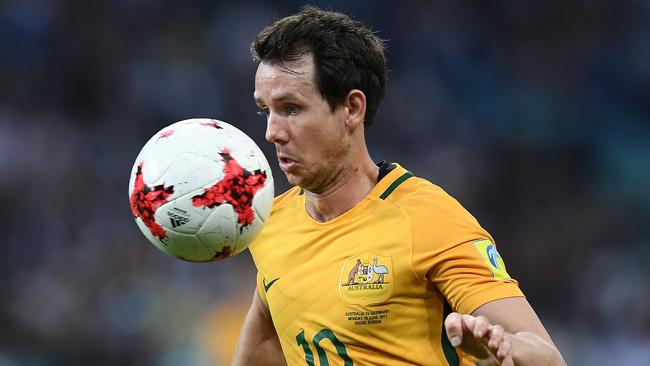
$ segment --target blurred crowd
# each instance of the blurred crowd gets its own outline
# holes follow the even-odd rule
[[[274,148],[264,141],[265,120],[257,115],[252,98],[255,67],[247,48],[257,32],[276,18],[295,12],[305,3],[296,1],[38,0],[7,0],[0,2],[0,242],[0,366],[35,365],[227,365],[255,284],[255,270],[247,252],[219,263],[193,264],[167,257],[149,244],[134,224],[128,204],[127,185],[134,158],[148,138],[169,123],[192,117],[216,117],[239,127],[259,143],[273,164]],[[390,86],[375,125],[368,132],[372,158],[397,162],[446,189],[464,205],[496,239],[501,254],[568,361],[572,365],[650,365],[650,1],[574,0],[556,2],[350,1],[312,1],[325,9],[342,10],[369,24],[388,45]],[[277,193],[288,188],[284,175],[274,167]]]

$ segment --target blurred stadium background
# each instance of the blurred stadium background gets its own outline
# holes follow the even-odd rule
[[[254,269],[247,253],[218,264],[196,265],[169,258],[147,243],[132,220],[127,197],[128,176],[136,154],[149,137],[168,123],[191,117],[214,117],[233,123],[252,136],[272,159],[274,149],[263,141],[265,122],[257,116],[252,98],[254,70],[247,48],[255,34],[274,19],[296,11],[304,3],[296,1],[5,0],[0,3],[0,241],[0,366],[101,365],[227,365],[254,286]],[[460,200],[496,238],[511,275],[518,279],[570,365],[650,365],[650,4],[647,0],[527,2],[505,1],[474,2],[450,1],[316,1],[312,4],[348,12],[372,26],[388,42],[391,86],[369,139],[373,158],[400,162],[416,174],[431,179]],[[277,192],[287,189],[286,180],[276,168]]]

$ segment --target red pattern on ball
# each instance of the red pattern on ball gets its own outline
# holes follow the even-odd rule
[[[211,187],[205,189],[203,194],[192,197],[194,207],[204,206],[211,208],[225,203],[230,204],[238,215],[238,221],[240,225],[240,230],[253,223],[254,217],[254,212],[252,208],[253,198],[257,191],[264,187],[267,178],[266,173],[258,169],[253,172],[243,168],[239,164],[232,156],[228,149],[224,149],[220,154],[225,164],[223,169],[224,173],[223,179],[216,183]]]
[[[145,184],[142,170],[144,162],[138,165],[133,191],[130,198],[130,204],[132,212],[135,217],[140,217],[144,223],[150,230],[152,235],[162,240],[168,237],[163,227],[156,223],[154,215],[157,208],[162,205],[168,202],[167,199],[174,193],[173,186],[169,186],[159,185],[152,187]]]

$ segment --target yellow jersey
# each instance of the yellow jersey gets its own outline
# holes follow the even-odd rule
[[[275,199],[271,214],[259,237],[249,246],[258,272],[257,286],[259,294],[269,309],[288,365],[473,365],[475,360],[452,347],[446,336],[442,321],[453,310],[463,313],[471,313],[482,304],[501,298],[523,296],[515,280],[510,278],[490,236],[458,202],[437,186],[413,175],[397,164],[395,168],[379,181],[369,194],[353,208],[333,220],[323,223],[314,221],[305,210],[305,196],[299,187],[294,187]]]

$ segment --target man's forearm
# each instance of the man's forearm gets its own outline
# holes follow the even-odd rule
[[[506,334],[505,338],[511,342],[512,356],[516,366],[566,366],[566,364],[557,348],[552,344],[533,333],[529,332],[518,332],[514,334]]]

